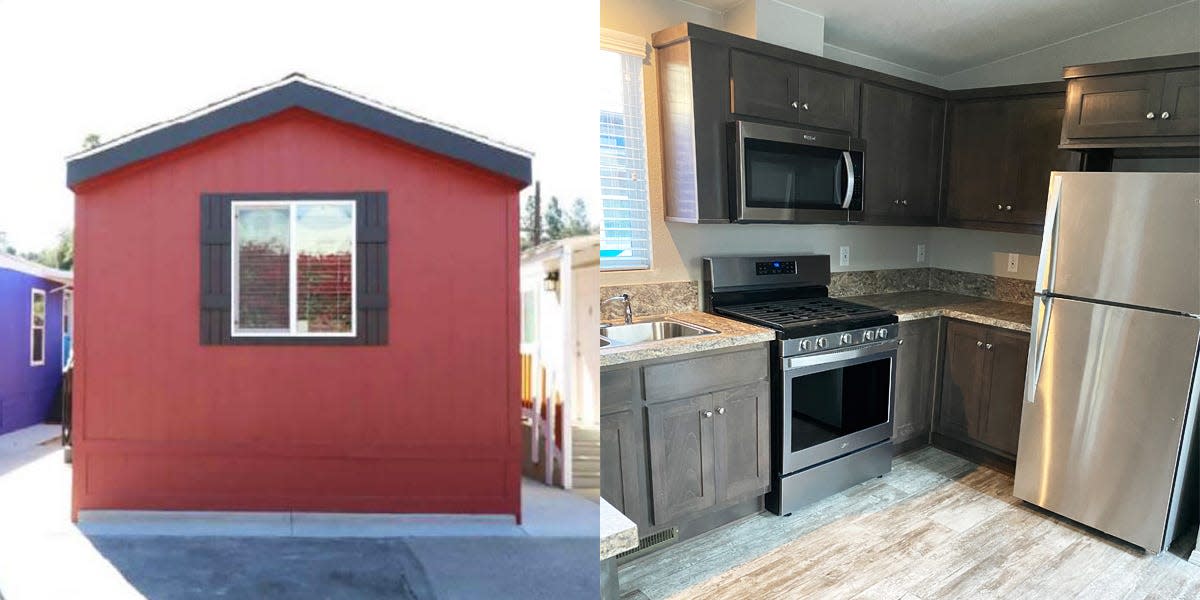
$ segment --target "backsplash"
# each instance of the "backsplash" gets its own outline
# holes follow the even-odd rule
[[[697,282],[689,281],[670,282],[613,286],[602,286],[600,290],[601,299],[605,299],[625,293],[630,294],[632,306],[635,316],[658,315],[699,310],[699,288]],[[623,306],[620,301],[603,304],[600,315],[601,321],[610,322],[623,319]]]
[[[832,273],[829,292],[833,297],[844,297],[912,291],[935,290],[1028,305],[1032,304],[1033,282],[1025,280],[929,267],[923,268],[836,272]],[[689,281],[606,286],[601,287],[601,299],[625,293],[630,293],[635,317],[699,310],[699,288],[697,282]],[[604,304],[601,311],[601,320],[610,322],[623,319],[623,308],[619,302]]]

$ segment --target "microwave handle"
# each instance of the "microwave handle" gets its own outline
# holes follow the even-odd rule
[[[852,201],[856,182],[853,163],[853,157],[849,151],[843,151],[842,162],[845,168],[847,182],[847,186],[842,205],[842,209],[849,209]],[[840,172],[839,175],[839,184],[838,186],[840,190]]]

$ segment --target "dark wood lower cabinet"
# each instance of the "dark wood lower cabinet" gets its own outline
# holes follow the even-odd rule
[[[652,491],[652,523],[663,524],[682,515],[712,506],[716,501],[716,493],[713,452],[714,418],[711,394],[672,401],[646,407],[649,469]]]
[[[921,446],[927,443],[930,431],[933,400],[936,387],[936,362],[940,324],[937,318],[902,322],[899,326],[899,348],[897,358],[893,423],[893,443],[899,451]]]
[[[1015,458],[1020,427],[1020,418],[1029,341],[1028,334],[955,320],[948,320],[945,329],[945,343],[940,394],[937,406],[936,434],[992,452],[1009,461]]]
[[[716,486],[724,498],[734,498],[752,495],[770,485],[770,466],[769,453],[761,451],[770,445],[770,385],[764,381],[759,383],[714,394],[714,445]]]
[[[642,538],[675,527],[683,539],[763,509],[761,497],[770,487],[770,397],[768,345],[712,351],[605,368],[601,373],[601,496],[636,523]]]

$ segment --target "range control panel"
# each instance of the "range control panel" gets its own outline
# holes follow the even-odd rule
[[[898,332],[898,324],[890,324],[805,337],[783,340],[781,349],[783,357],[787,357],[843,349],[851,347],[883,343],[896,339]]]
[[[796,274],[796,261],[761,261],[755,263],[756,267],[756,275],[792,275]]]

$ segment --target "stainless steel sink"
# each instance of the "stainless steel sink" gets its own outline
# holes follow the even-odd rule
[[[661,320],[637,323],[626,325],[603,325],[600,330],[601,346],[605,346],[607,341],[614,345],[623,345],[685,337],[714,334],[719,332],[694,325],[673,321]]]

